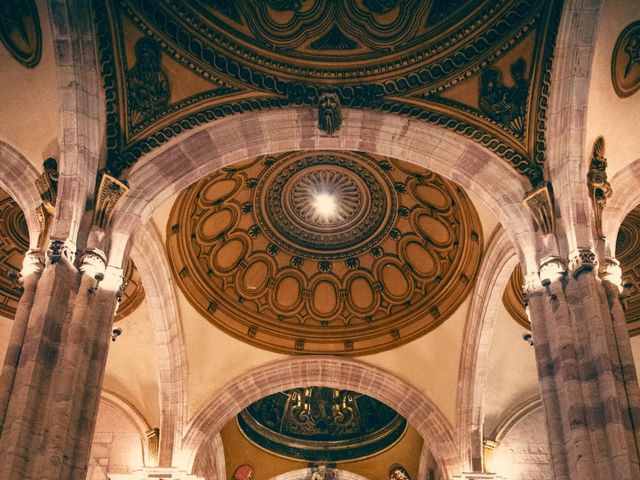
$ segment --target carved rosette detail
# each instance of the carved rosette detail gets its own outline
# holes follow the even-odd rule
[[[183,191],[174,205],[168,224],[167,249],[176,280],[192,305],[214,324],[252,344],[282,352],[363,354],[390,348],[391,342],[408,342],[444,321],[464,299],[476,275],[482,247],[481,226],[469,200],[461,190],[432,172],[404,163],[360,153],[336,151],[283,153],[273,158],[261,157],[223,170],[200,181]],[[335,216],[327,220],[307,210],[318,184],[333,190],[338,204]]]

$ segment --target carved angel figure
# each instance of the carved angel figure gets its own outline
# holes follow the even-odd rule
[[[333,93],[325,93],[320,96],[318,104],[318,128],[328,134],[331,135],[339,129],[342,121],[341,114],[341,106],[337,94]]]
[[[398,465],[392,467],[389,473],[389,479],[392,480],[411,480],[411,479],[408,473],[402,466]]]

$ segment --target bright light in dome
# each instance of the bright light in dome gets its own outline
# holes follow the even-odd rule
[[[336,215],[337,209],[337,205],[335,195],[327,193],[322,192],[314,195],[313,205],[318,214],[322,215],[326,218],[330,218]]]

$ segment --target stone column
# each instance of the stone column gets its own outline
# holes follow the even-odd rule
[[[620,301],[611,280],[603,281],[597,271],[596,255],[589,250],[580,250],[572,253],[566,261],[558,257],[546,258],[541,262],[539,280],[529,278],[527,292],[538,372],[549,438],[551,462],[555,480],[623,480],[640,479],[637,422],[636,418],[640,405],[637,379]]]
[[[19,360],[8,398],[4,426],[0,439],[0,469],[4,480],[85,478],[89,453],[106,359],[113,316],[115,311],[118,281],[98,282],[105,278],[105,258],[94,250],[82,256],[79,269],[75,265],[75,246],[69,242],[53,240],[48,250],[46,265],[33,295],[33,305],[26,321]],[[25,303],[25,309],[29,301],[29,296],[20,301]]]
[[[0,376],[0,436],[2,433],[10,395],[13,387],[23,345],[28,322],[35,296],[37,286],[44,267],[44,252],[37,250],[29,250],[25,255],[21,277],[23,292],[15,314],[6,355]]]

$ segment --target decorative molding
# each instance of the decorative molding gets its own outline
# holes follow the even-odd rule
[[[114,211],[124,195],[128,192],[129,188],[126,184],[105,172],[103,172],[96,193],[96,203],[94,211],[94,224],[104,230],[109,224]]]
[[[546,115],[553,49],[562,1],[505,0],[480,2],[471,9],[453,3],[445,8],[418,1],[401,2],[395,9],[378,8],[377,2],[338,2],[327,19],[322,14],[330,5],[316,0],[301,13],[294,2],[275,2],[268,5],[291,16],[285,25],[266,12],[266,6],[250,1],[201,3],[198,8],[184,0],[172,2],[148,2],[129,0],[113,5],[103,0],[94,0],[100,41],[100,54],[107,101],[108,170],[117,177],[144,154],[184,131],[220,117],[243,112],[294,105],[318,106],[322,95],[334,95],[342,108],[370,108],[413,117],[451,129],[480,143],[508,161],[536,187],[543,181]],[[129,49],[139,36],[126,37],[121,24],[123,17],[160,46],[163,53],[192,73],[214,84],[212,89],[193,95],[187,103],[176,102],[145,116],[136,126],[128,125],[125,102],[127,85],[121,80],[128,72],[122,51],[126,43]],[[499,62],[510,55],[514,87],[503,84],[482,93],[484,109],[478,106],[478,98],[469,98],[462,102],[448,98],[458,84],[482,75],[489,86],[491,72],[500,72]],[[520,44],[528,47],[521,61],[514,53]],[[496,107],[502,103],[498,97],[508,99],[509,107]],[[367,18],[367,21],[353,23],[355,18]],[[273,51],[285,51],[286,55],[274,55]],[[238,21],[245,25],[238,31]]]
[[[16,60],[27,67],[32,68],[40,62],[42,47],[42,36],[40,22],[35,0],[5,0],[0,3],[0,41]]]
[[[618,96],[624,98],[633,95],[640,87],[640,21],[635,21],[627,26],[619,35],[613,50],[611,69],[611,73],[613,86]]]
[[[454,185],[430,171],[398,161],[354,152],[332,151],[302,151],[259,157],[237,166],[228,167],[192,185],[178,196],[167,225],[167,250],[175,279],[193,306],[215,325],[249,343],[281,352],[294,353],[343,353],[357,355],[390,348],[393,343],[406,343],[446,320],[469,292],[478,271],[483,242],[480,222],[466,195]],[[331,219],[310,211],[318,185],[332,192],[342,204]]]
[[[607,160],[605,156],[605,143],[603,137],[599,136],[595,141],[593,146],[589,169],[587,177],[590,198],[592,203],[595,219],[596,231],[599,238],[604,238],[602,226],[602,214],[608,199],[612,194],[611,184],[608,182],[606,170],[607,164]]]
[[[550,182],[545,182],[542,186],[525,197],[523,204],[528,207],[532,215],[534,221],[534,225],[537,231],[544,235],[555,234],[555,226],[554,199],[552,186]]]

